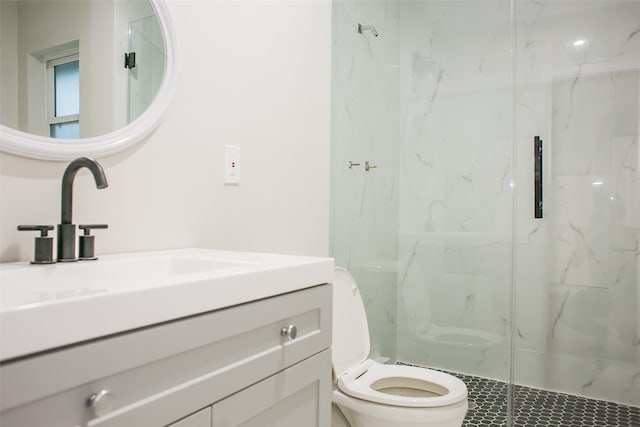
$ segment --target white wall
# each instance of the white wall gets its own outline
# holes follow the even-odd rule
[[[17,2],[13,1],[2,1],[0,4],[0,94],[0,117],[3,124],[17,128],[18,118],[18,107],[17,103],[18,95],[18,70],[16,58],[18,45],[17,34],[18,30],[17,25]]]
[[[107,222],[111,228],[96,232],[97,254],[189,246],[316,255],[326,255],[328,251],[331,6],[330,1],[171,1],[169,5],[175,24],[180,55],[180,69],[176,92],[162,124],[144,143],[123,153],[99,160],[105,168],[110,185],[106,190],[96,190],[86,172],[76,177],[74,223]],[[0,157],[0,260],[4,262],[32,258],[33,233],[16,232],[17,224],[57,224],[60,220],[60,180],[66,164],[25,159],[2,153]],[[223,186],[224,144],[235,144],[241,146],[242,182],[238,187]]]

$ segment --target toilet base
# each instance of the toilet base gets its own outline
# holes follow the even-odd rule
[[[468,403],[467,398],[458,403],[441,407],[417,408],[390,406],[369,402],[348,396],[338,390],[333,391],[333,404],[337,405],[351,427],[461,427],[468,409]],[[334,427],[343,427],[339,425]]]
[[[331,415],[332,413],[331,422],[331,427],[350,427],[349,423],[340,409],[335,403],[331,403]]]

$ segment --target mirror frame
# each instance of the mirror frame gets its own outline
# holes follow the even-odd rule
[[[24,157],[43,160],[66,161],[85,156],[98,158],[108,156],[122,151],[141,141],[151,133],[158,125],[172,97],[175,87],[177,58],[175,32],[168,8],[164,0],[149,0],[155,11],[163,33],[165,52],[165,65],[163,79],[156,95],[149,107],[135,120],[122,128],[107,134],[93,137],[77,139],[58,139],[31,134],[8,127],[0,124],[0,151]]]

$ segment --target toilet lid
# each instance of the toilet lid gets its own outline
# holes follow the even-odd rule
[[[364,305],[357,284],[349,272],[344,268],[336,267],[333,285],[333,337],[332,354],[333,368],[337,379],[350,369],[367,359],[370,349],[369,330]]]

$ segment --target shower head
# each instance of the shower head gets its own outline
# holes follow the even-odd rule
[[[363,31],[367,30],[371,31],[374,35],[376,37],[378,37],[379,33],[377,31],[374,26],[370,25],[364,25],[364,26],[359,23],[358,24],[358,33],[363,34]]]

